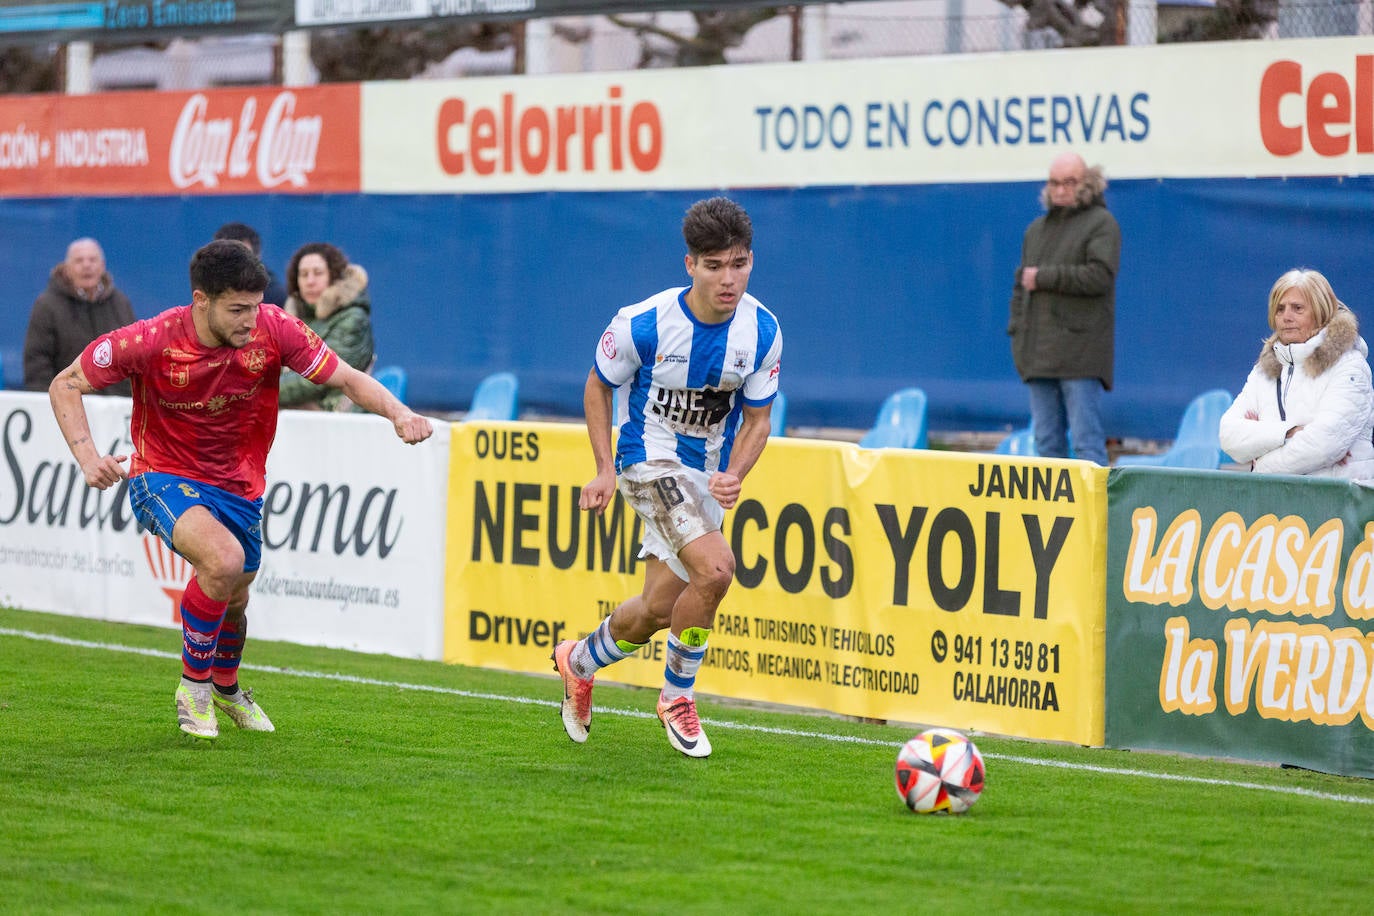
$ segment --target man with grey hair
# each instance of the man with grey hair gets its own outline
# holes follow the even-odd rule
[[[83,237],[70,243],[64,261],[52,268],[47,287],[36,299],[31,311],[24,347],[24,388],[30,391],[46,391],[59,372],[68,367],[91,341],[103,334],[133,322],[135,318],[129,298],[116,288],[106,268],[105,256],[99,244],[93,238]],[[127,379],[98,393],[131,396]]]
[[[1100,167],[1088,168],[1080,155],[1065,151],[1054,160],[1040,200],[1047,212],[1031,223],[1025,233],[1011,301],[1008,330],[1016,369],[1028,387],[1037,454],[1046,457],[1069,457],[1070,442],[1075,456],[1105,466],[1108,462],[1100,405],[1101,393],[1112,388],[1114,361],[1114,293],[1121,246],[1120,228],[1104,203],[1106,183]]]

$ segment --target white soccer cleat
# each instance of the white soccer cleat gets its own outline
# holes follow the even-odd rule
[[[687,756],[697,758],[710,756],[712,749],[710,742],[701,727],[694,698],[685,696],[668,701],[660,695],[657,705],[657,716],[664,725],[668,740],[672,747]]]
[[[576,743],[585,743],[588,737],[592,713],[591,694],[595,678],[581,678],[574,673],[570,661],[570,655],[576,644],[574,640],[566,640],[557,644],[551,656],[555,669],[563,679],[565,694],[560,706],[561,719],[568,736]]]
[[[213,691],[210,683],[200,683],[188,681],[183,678],[178,686],[175,696],[178,719],[180,729],[187,734],[198,738],[213,739],[218,736],[218,727],[211,695]]]
[[[251,690],[245,691],[240,688],[232,695],[226,696],[217,690],[213,691],[214,705],[227,714],[240,730],[271,732],[275,730],[273,724],[260,707],[254,702]]]

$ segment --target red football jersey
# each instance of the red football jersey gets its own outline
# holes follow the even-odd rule
[[[131,435],[135,451],[128,470],[131,477],[149,471],[174,474],[219,487],[253,501],[265,491],[265,463],[277,427],[279,378],[283,365],[320,384],[330,379],[339,365],[338,357],[306,324],[274,305],[263,305],[248,344],[238,349],[228,346],[206,347],[197,338],[190,306],[177,307],[96,338],[81,354],[81,368],[93,386],[100,389],[127,377],[132,380],[133,400]]]

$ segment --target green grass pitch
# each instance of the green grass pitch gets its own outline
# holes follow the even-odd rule
[[[199,743],[177,731],[173,706],[180,638],[175,631],[0,609],[0,913],[734,913],[1101,912],[1365,912],[1374,886],[1369,862],[1374,832],[1374,783],[1294,770],[974,736],[987,764],[987,791],[967,816],[917,816],[906,811],[892,784],[896,751],[914,730],[700,699],[715,754],[691,761],[670,750],[652,713],[654,693],[599,683],[591,739],[581,747],[567,740],[558,721],[555,679],[250,640],[243,677],[278,727],[275,734],[237,733],[223,716],[219,740]]]

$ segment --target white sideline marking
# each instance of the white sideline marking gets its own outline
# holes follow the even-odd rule
[[[985,758],[1035,766],[1042,766],[1082,772],[1254,790],[1362,805],[1374,805],[1374,798],[1325,792],[1292,786],[1281,786],[1075,763],[1011,755],[983,754]],[[560,706],[558,701],[472,691],[430,685],[391,681],[334,673],[291,669],[243,663],[240,669],[372,686],[427,692],[501,702],[552,707]],[[703,722],[714,727],[861,745],[898,747],[901,743],[853,736],[755,725],[715,719],[703,718]],[[60,636],[0,627],[0,636],[10,636],[81,648],[120,652],[179,661],[181,654],[152,649],[73,639]],[[654,714],[639,710],[597,707],[597,713],[644,719],[656,718]]]

